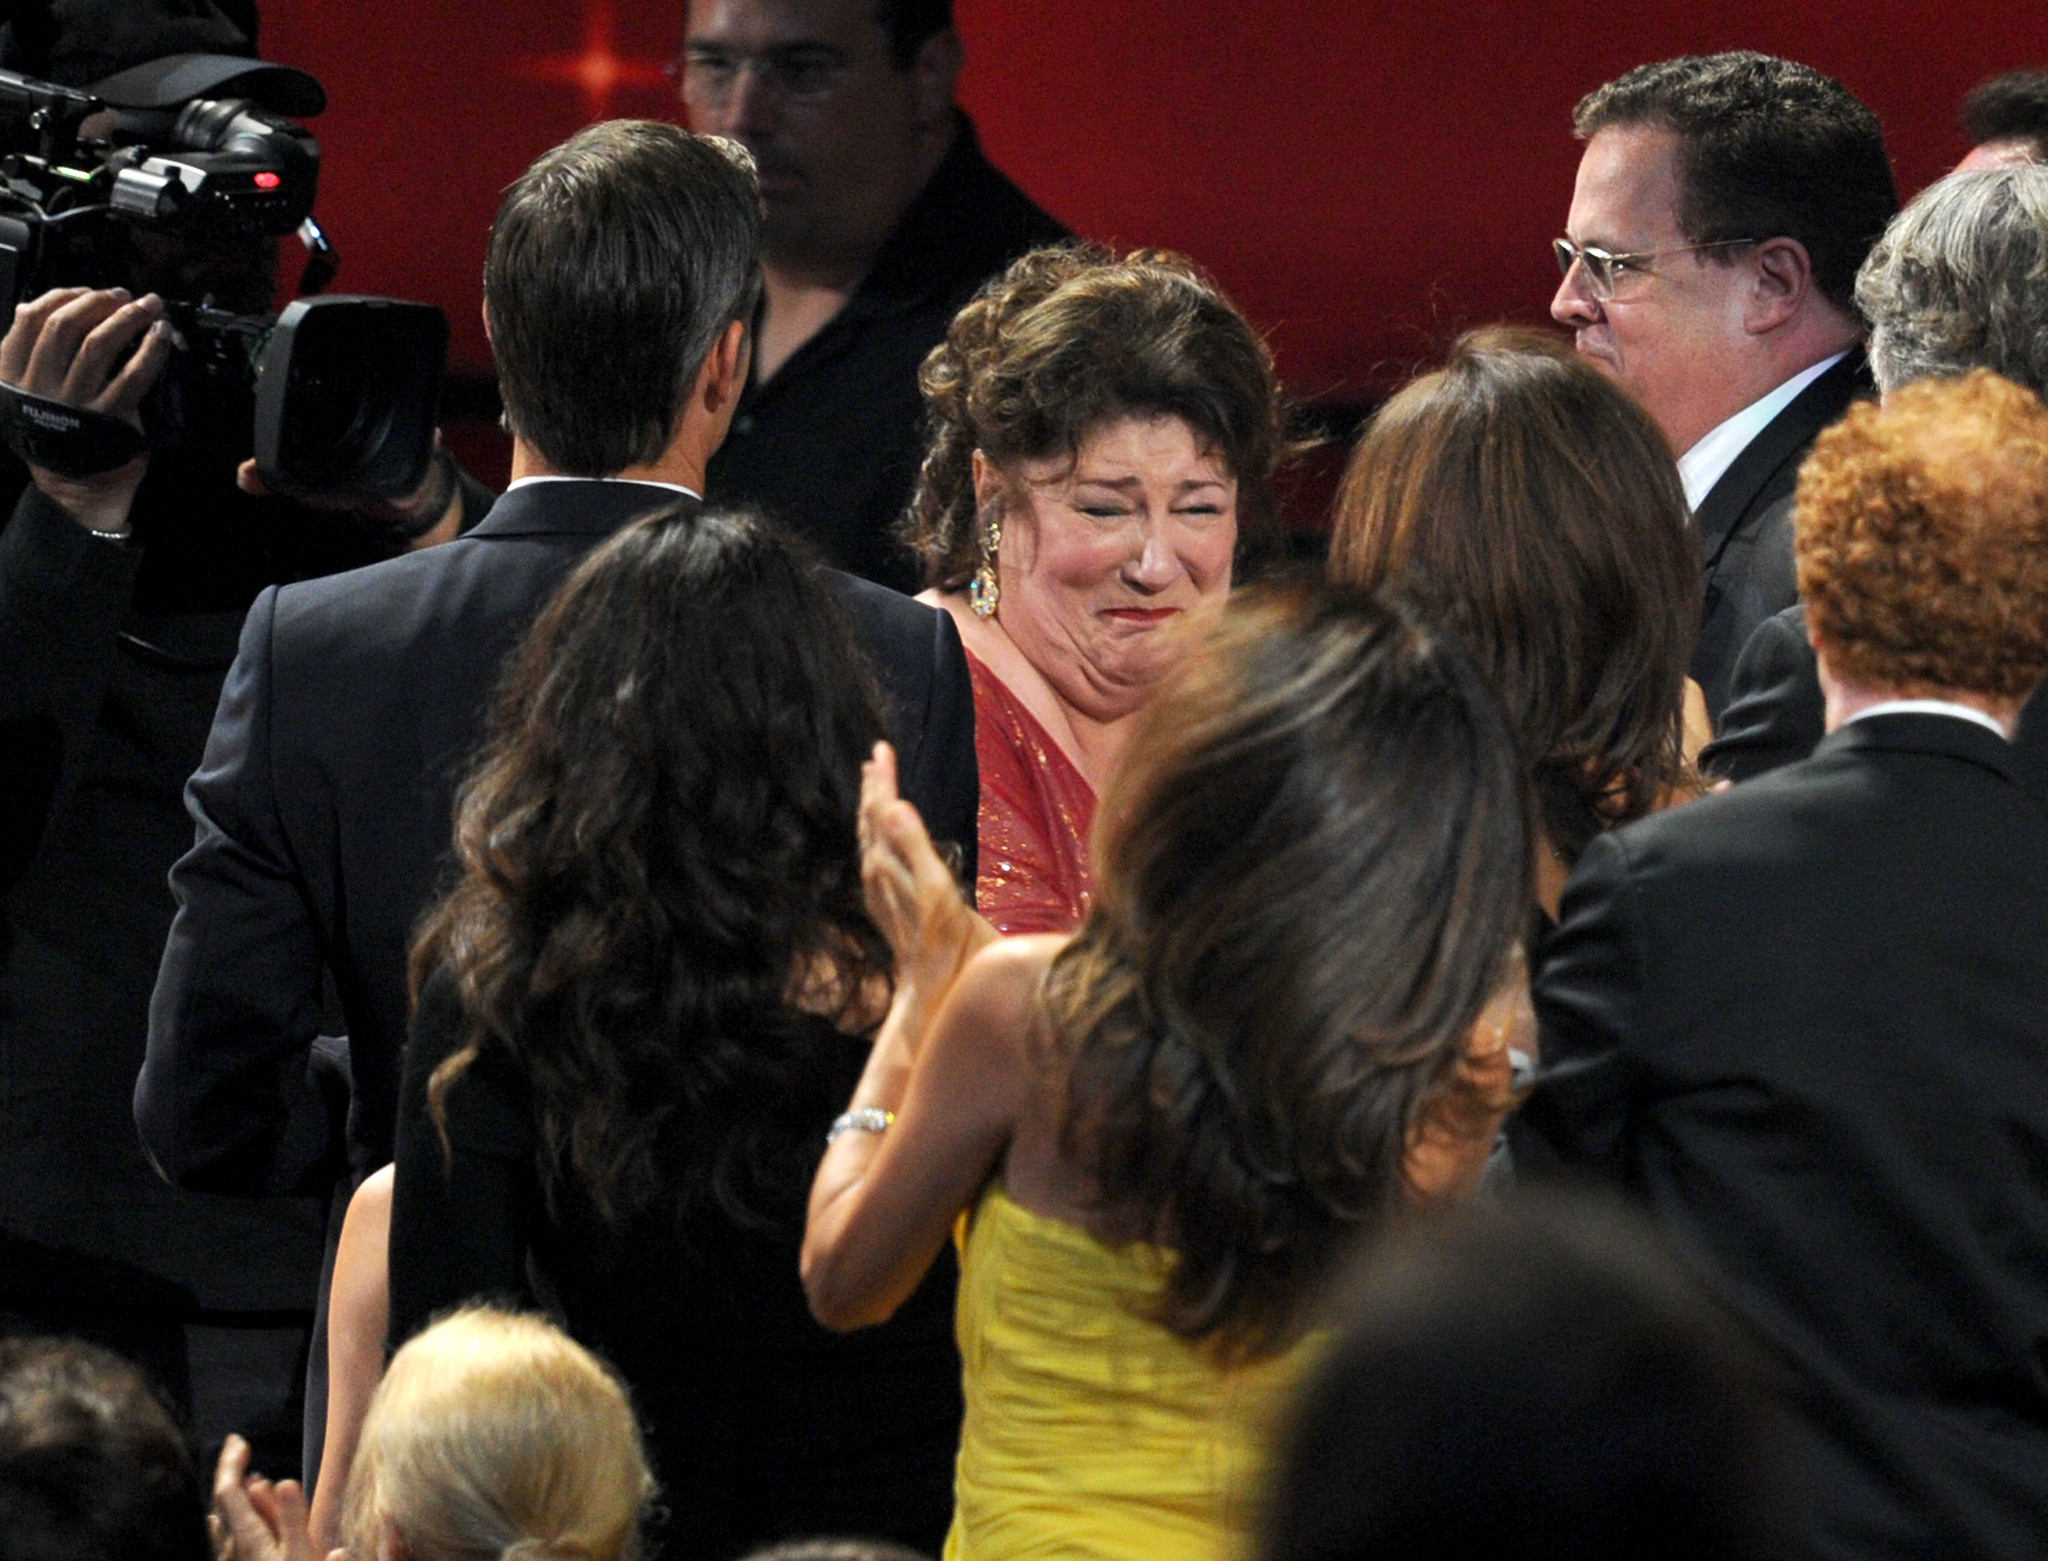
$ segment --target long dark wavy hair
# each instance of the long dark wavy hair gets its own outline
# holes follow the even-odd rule
[[[856,834],[860,764],[885,729],[871,678],[830,591],[801,547],[758,517],[675,506],[630,525],[591,554],[562,586],[507,669],[478,761],[457,802],[458,884],[424,924],[411,958],[415,994],[438,966],[450,971],[463,1014],[462,1046],[432,1076],[429,1103],[442,1124],[447,1090],[483,1054],[502,1053],[529,1089],[550,1206],[567,1176],[608,1219],[659,1198],[757,1223],[775,1216],[809,1176],[789,1150],[816,1135],[844,1078],[820,1054],[887,977],[890,952],[864,911]]]
[[[1443,1095],[1467,1087],[1458,1066],[1467,1032],[1509,973],[1531,890],[1528,806],[1514,742],[1484,678],[1461,648],[1403,607],[1343,588],[1298,586],[1233,602],[1206,648],[1149,710],[1096,820],[1099,891],[1087,919],[1047,976],[1050,1063],[1065,1074],[1064,1154],[1093,1179],[1103,1209],[1177,1254],[1157,1317],[1179,1336],[1210,1341],[1225,1358],[1261,1354],[1284,1342],[1353,1238],[1382,1224],[1404,1201],[1403,1159],[1410,1126]]]

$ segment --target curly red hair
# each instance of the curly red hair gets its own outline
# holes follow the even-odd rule
[[[1798,585],[1833,675],[1850,682],[1909,693],[1961,691],[2003,698],[2023,698],[2048,672],[2048,409],[2034,393],[1983,369],[1959,378],[1919,380],[1877,404],[1860,405],[1818,440],[1799,477],[1794,508]]]

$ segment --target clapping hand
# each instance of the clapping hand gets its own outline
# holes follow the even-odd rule
[[[301,1484],[294,1480],[274,1482],[248,1471],[251,1449],[243,1438],[230,1434],[223,1446],[215,1474],[213,1511],[208,1520],[217,1561],[310,1561],[311,1545],[308,1529],[308,1504]],[[343,1550],[332,1550],[327,1561],[341,1561]]]

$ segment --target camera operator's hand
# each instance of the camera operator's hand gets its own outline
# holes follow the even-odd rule
[[[162,300],[153,293],[134,300],[124,289],[96,290],[75,287],[53,289],[18,307],[11,327],[0,343],[0,380],[46,399],[101,412],[140,426],[139,405],[160,374],[173,349]],[[116,469],[86,477],[68,477],[42,468],[30,468],[36,486],[85,526],[97,532],[120,535],[127,533],[129,509],[148,466],[145,454]]]

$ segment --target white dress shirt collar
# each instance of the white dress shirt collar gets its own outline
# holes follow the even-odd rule
[[[2003,740],[2010,741],[2010,734],[1993,718],[1980,710],[1955,702],[1930,699],[1901,699],[1882,702],[1865,708],[1846,718],[1844,725],[1877,716],[1899,714],[1921,714],[1946,716],[1971,721],[1995,733]]]
[[[521,488],[544,483],[579,482],[629,482],[636,485],[665,488],[701,501],[702,495],[684,485],[648,479],[624,479],[613,477],[596,478],[554,474],[546,474],[523,477],[512,481],[504,491],[508,493]]]
[[[1689,508],[1695,511],[1739,455],[1804,389],[1848,354],[1845,350],[1811,365],[1712,429],[1679,458],[1678,465]]]

